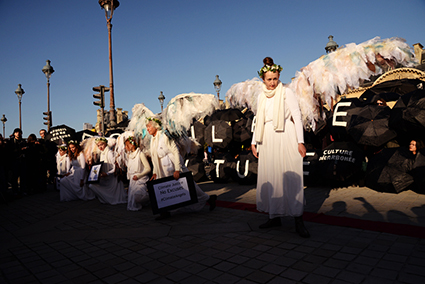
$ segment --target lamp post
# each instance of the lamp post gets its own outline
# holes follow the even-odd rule
[[[52,121],[50,113],[50,78],[54,71],[53,67],[50,64],[51,61],[47,59],[46,64],[42,69],[42,71],[45,75],[47,79],[47,110],[49,121],[48,119],[47,125],[47,129],[49,133],[50,130],[51,125],[52,127]]]
[[[5,114],[3,114],[3,118],[2,116],[1,120],[3,124],[3,137],[5,137],[5,124],[7,120],[7,117],[6,119]]]
[[[164,96],[162,91],[160,91],[160,95],[159,95],[158,99],[160,103],[161,109],[161,114],[163,110],[163,105],[165,98],[165,96]]]
[[[24,91],[21,87],[21,84],[18,84],[18,87],[15,91],[16,94],[18,98],[19,102],[19,125],[21,130],[22,130],[22,126],[21,109],[21,101],[22,97],[25,92]]]
[[[328,37],[329,41],[326,45],[325,47],[326,53],[330,53],[336,50],[339,46],[333,39],[333,36],[331,35]]]
[[[113,76],[112,53],[112,42],[111,37],[112,23],[111,23],[114,10],[119,6],[119,1],[115,0],[99,0],[99,4],[101,8],[105,10],[105,15],[107,23],[108,33],[109,58],[109,67],[110,87],[109,85],[110,93],[110,126],[116,126],[116,121],[115,106],[114,99]]]
[[[220,102],[219,95],[221,88],[222,82],[219,78],[219,75],[216,75],[216,78],[214,82],[213,83],[215,90],[216,90],[219,102],[219,107],[221,108]]]

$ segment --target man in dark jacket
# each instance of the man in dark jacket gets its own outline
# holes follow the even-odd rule
[[[25,183],[26,181],[25,162],[23,150],[27,149],[26,148],[26,142],[22,138],[22,131],[20,128],[16,128],[13,133],[12,137],[7,145],[8,149],[8,153],[10,154],[11,172],[11,176],[12,180],[11,181],[13,193],[17,195],[22,195],[26,194]],[[18,189],[18,177],[20,180],[20,185]]]

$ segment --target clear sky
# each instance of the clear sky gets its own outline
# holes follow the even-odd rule
[[[418,42],[425,45],[425,0],[327,0],[296,0],[241,1],[223,0],[210,1],[194,0],[158,0],[154,1],[122,0],[113,17],[112,42],[115,95],[115,105],[129,111],[130,117],[132,107],[138,103],[143,103],[154,112],[160,112],[158,97],[162,90],[166,98],[165,104],[176,95],[189,92],[215,94],[213,82],[218,74],[223,83],[220,98],[224,98],[226,92],[232,84],[256,77],[265,56],[271,56],[276,63],[285,67],[280,77],[283,82],[289,82],[296,71],[324,54],[329,34],[340,46],[349,43],[361,43],[378,35],[382,38],[403,37],[410,46]],[[48,59],[55,70],[50,81],[51,110],[53,114],[53,125],[65,124],[82,131],[84,121],[95,124],[97,107],[93,105],[92,87],[99,85],[109,86],[108,36],[104,12],[100,7],[97,0],[78,0],[72,1],[50,0],[37,1],[21,0],[0,0],[0,115],[5,114],[8,120],[6,124],[6,135],[11,134],[14,128],[19,126],[18,100],[15,91],[20,83],[25,92],[22,101],[22,124],[25,138],[45,127],[42,113],[47,111],[47,80],[41,70]],[[105,105],[109,108],[109,95]]]

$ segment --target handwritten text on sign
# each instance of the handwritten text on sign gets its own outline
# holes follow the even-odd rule
[[[158,206],[158,209],[188,201],[191,199],[189,189],[186,178],[181,178],[178,180],[173,180],[153,185]]]

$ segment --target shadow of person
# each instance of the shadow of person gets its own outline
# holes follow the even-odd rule
[[[332,209],[324,214],[329,215],[344,217],[353,218],[357,218],[357,220],[360,216],[348,212],[347,209],[347,203],[344,201],[337,201],[332,204]]]
[[[396,210],[389,210],[387,213],[387,219],[389,223],[395,223],[411,225],[419,225],[411,219],[408,215],[403,212]]]
[[[367,211],[368,212],[360,216],[358,216],[362,219],[385,222],[386,221],[383,215],[376,210],[373,206],[373,205],[368,202],[365,198],[361,197],[355,197],[354,200],[357,200],[363,203],[363,206]]]
[[[331,189],[330,187],[308,187],[304,188],[304,194],[306,202],[304,209],[304,211],[312,213],[318,213],[320,209],[323,205],[326,199],[329,198]]]
[[[256,185],[241,185],[235,182],[221,183],[216,183],[212,181],[208,181],[206,182],[199,182],[198,184],[203,191],[208,194],[214,194],[218,195],[218,200],[233,202],[239,202],[250,203],[255,204],[255,191]]]
[[[417,221],[418,225],[425,226],[425,204],[420,206],[414,207],[412,207],[411,210],[417,217]]]

